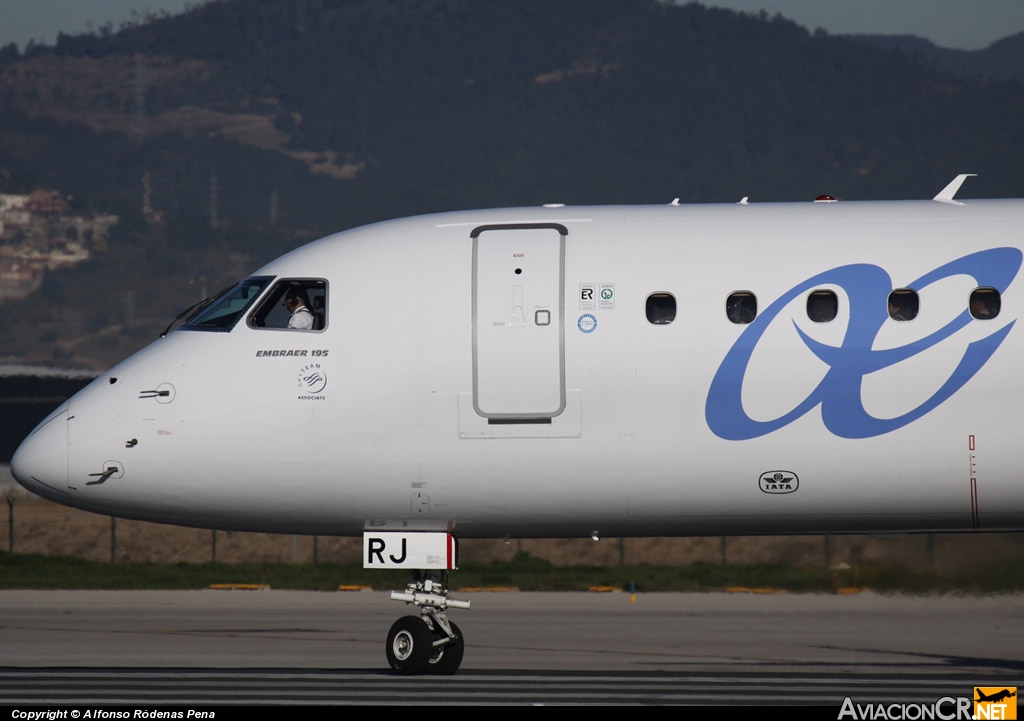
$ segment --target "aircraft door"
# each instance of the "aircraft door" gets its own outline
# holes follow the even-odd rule
[[[477,227],[471,234],[473,242],[473,337],[474,409],[492,423],[511,422],[548,422],[565,409],[563,300],[564,296],[564,261],[566,228],[559,224],[494,225]]]

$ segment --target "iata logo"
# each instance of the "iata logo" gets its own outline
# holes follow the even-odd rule
[[[787,471],[770,471],[762,474],[759,479],[759,487],[763,492],[773,494],[785,494],[795,492],[799,485],[799,481],[795,473]]]
[[[906,345],[875,350],[875,339],[889,318],[884,301],[895,286],[887,272],[876,265],[853,264],[829,269],[802,282],[779,297],[744,330],[724,358],[713,379],[706,398],[705,417],[711,432],[725,440],[744,440],[759,437],[783,428],[819,406],[824,426],[835,436],[853,439],[873,437],[892,432],[924,416],[951,397],[984,366],[1008,335],[1016,321],[1000,326],[985,337],[968,343],[951,373],[919,405],[895,417],[877,417],[866,411],[861,390],[867,376],[909,360],[943,342],[973,322],[964,297],[964,309],[935,331]],[[769,420],[754,420],[745,409],[742,395],[744,380],[759,342],[784,308],[797,298],[824,285],[838,286],[845,292],[849,306],[845,333],[839,345],[830,345],[811,338],[791,319],[800,341],[828,370],[815,388],[804,398],[793,398],[789,410]],[[962,274],[972,278],[978,287],[992,287],[1002,293],[1016,277],[1022,262],[1022,252],[1015,248],[995,248],[964,256],[934,269],[907,285],[918,292],[937,282]]]

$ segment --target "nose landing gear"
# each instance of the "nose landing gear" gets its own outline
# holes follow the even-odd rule
[[[464,651],[464,641],[461,631],[457,625],[449,621],[446,614],[448,608],[470,608],[470,602],[450,599],[447,588],[447,571],[414,571],[412,580],[404,592],[393,591],[390,598],[414,605],[420,609],[420,616],[404,616],[395,622],[388,633],[385,650],[388,662],[391,668],[403,675],[414,675],[424,673],[444,675],[454,674],[462,662]]]

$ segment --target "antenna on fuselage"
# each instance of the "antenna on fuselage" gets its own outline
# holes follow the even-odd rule
[[[954,200],[955,195],[968,177],[976,177],[978,174],[961,174],[957,176],[932,199],[939,202],[957,205],[964,205],[964,203]]]

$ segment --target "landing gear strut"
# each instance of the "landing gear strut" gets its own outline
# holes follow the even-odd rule
[[[388,633],[385,650],[389,665],[397,672],[406,675],[426,673],[446,675],[455,673],[461,664],[464,652],[464,641],[460,628],[454,623],[449,621],[446,614],[448,608],[470,608],[470,602],[450,599],[447,588],[447,571],[413,571],[413,578],[404,592],[393,591],[390,598],[418,606],[421,616],[404,616],[395,622]]]

